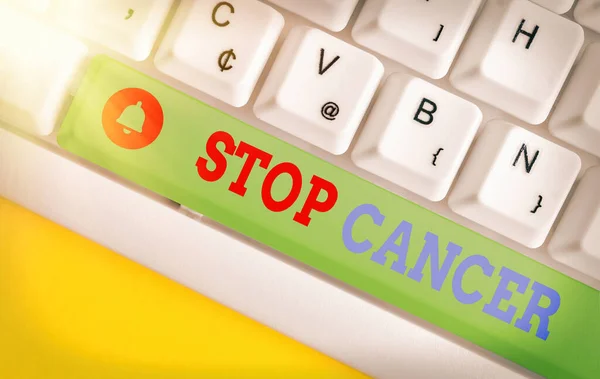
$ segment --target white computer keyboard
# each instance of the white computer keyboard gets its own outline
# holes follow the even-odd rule
[[[257,320],[377,378],[499,378],[538,377],[535,373],[250,239],[183,205],[177,204],[70,153],[57,145],[57,132],[92,58],[103,53],[234,117],[496,241],[600,291],[600,169],[587,169],[600,164],[600,43],[600,0],[435,0],[275,0],[262,2],[251,0],[158,0],[138,1],[0,0],[0,195],[26,207]],[[571,188],[586,173],[574,192]]]

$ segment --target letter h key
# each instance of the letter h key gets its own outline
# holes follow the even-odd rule
[[[577,24],[537,5],[525,0],[488,0],[463,49],[450,76],[450,80],[453,86],[462,92],[486,102],[526,122],[537,125],[546,120],[563,85],[578,55],[584,40],[583,29]]]

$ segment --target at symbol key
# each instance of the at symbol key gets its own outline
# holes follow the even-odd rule
[[[383,66],[375,57],[351,45],[321,31],[306,27],[297,27],[290,32],[279,53],[254,107],[254,112],[258,118],[333,154],[343,154],[348,148],[378,85],[383,74]]]

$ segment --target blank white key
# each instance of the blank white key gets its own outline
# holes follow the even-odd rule
[[[579,25],[526,0],[489,0],[470,35],[450,77],[451,82],[457,89],[486,102],[522,120],[532,124],[540,124],[546,119],[583,43],[584,35],[583,30]]]
[[[278,331],[364,372],[379,378],[429,378],[466,379],[484,378],[507,379],[525,378],[502,365],[417,325],[403,313],[384,309],[338,287],[303,267],[297,267],[280,259],[277,253],[269,253],[188,217],[76,163],[5,131],[0,128],[0,195],[166,276]],[[373,346],[379,347],[374,360]]]
[[[600,157],[600,44],[596,43],[589,46],[577,67],[568,85],[563,93],[549,124],[550,132],[555,136],[573,145]]]
[[[373,56],[349,44],[335,38],[319,30],[306,27],[296,27],[290,33],[281,49],[254,107],[254,111],[257,117],[285,131],[334,154],[342,154],[347,150],[380,81],[383,74],[383,65]]]
[[[589,28],[595,32],[600,33],[600,0],[579,0],[574,12],[574,16],[577,22],[584,26]]]
[[[271,7],[257,1],[233,0],[226,2],[211,0],[187,0],[181,4],[166,36],[155,58],[155,64],[159,70],[177,79],[225,102],[237,107],[246,105],[284,25],[284,18]]]
[[[425,81],[408,75],[396,74],[390,76],[381,92],[364,128],[363,132],[352,154],[352,158],[356,165],[433,201],[439,201],[445,197],[479,127],[482,117],[481,111],[475,105]]]
[[[542,245],[579,172],[581,164],[579,157],[574,153],[524,129],[502,121],[491,121],[486,127],[476,144],[449,198],[449,204],[453,211],[530,248],[536,248]]]
[[[554,259],[599,280],[600,277],[600,167],[594,167],[587,172],[579,184],[561,220],[549,245],[549,250]]]
[[[270,2],[299,15],[323,27],[335,32],[343,30],[346,26],[359,0],[269,0]]]
[[[428,1],[419,0],[415,1],[393,0],[372,0],[366,2],[353,28],[352,33],[354,40],[360,44],[401,63],[427,76],[437,79],[446,75],[480,5],[481,0]]]
[[[149,55],[160,30],[172,4],[173,0],[87,0],[83,1],[63,0],[56,0],[55,11],[58,22],[72,32],[104,45],[132,59],[139,61],[145,60]]]
[[[72,79],[76,74],[87,52],[87,47],[72,37],[47,27],[30,19],[26,15],[0,4],[0,120],[21,128],[30,133],[45,135],[52,133],[69,90]]]
[[[533,2],[549,10],[558,14],[562,14],[567,12],[573,6],[574,0],[530,0]]]

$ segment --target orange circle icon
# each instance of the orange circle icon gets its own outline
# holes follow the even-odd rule
[[[164,115],[161,105],[155,97],[147,91],[137,88],[127,88],[117,92],[110,97],[105,106],[102,113],[102,122],[105,133],[111,141],[122,148],[131,149],[139,149],[145,147],[154,142],[161,132],[164,120]]]

